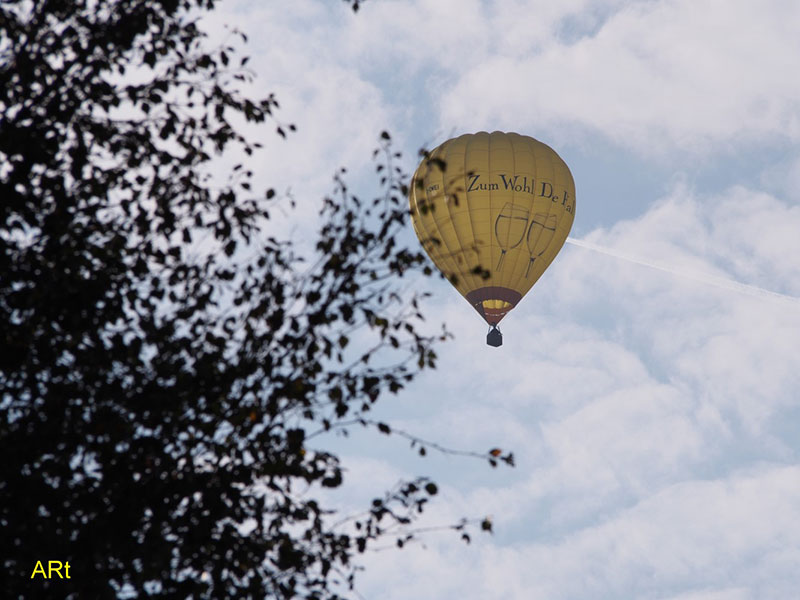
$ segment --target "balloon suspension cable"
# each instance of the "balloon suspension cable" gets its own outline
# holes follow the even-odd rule
[[[502,335],[499,329],[496,324],[492,326],[487,335],[487,345],[494,347],[498,347],[502,345]]]

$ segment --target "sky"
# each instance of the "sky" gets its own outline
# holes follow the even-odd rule
[[[500,130],[528,134],[552,146],[572,169],[577,191],[576,217],[569,242],[536,286],[503,322],[504,346],[485,346],[486,325],[446,281],[422,280],[417,285],[432,292],[428,312],[456,334],[440,351],[439,366],[399,395],[382,401],[375,415],[404,430],[458,449],[483,452],[496,445],[515,453],[517,467],[492,469],[480,461],[434,453],[420,459],[397,436],[361,435],[331,441],[347,467],[347,484],[329,498],[346,511],[361,507],[399,479],[422,474],[435,478],[441,491],[424,516],[427,525],[454,523],[463,516],[491,516],[495,533],[476,535],[468,546],[450,532],[434,533],[400,551],[367,552],[357,589],[364,599],[552,600],[565,599],[741,600],[797,597],[800,583],[800,135],[800,4],[794,0],[367,0],[356,14],[336,0],[231,1],[206,18],[206,28],[221,36],[226,24],[248,32],[255,91],[275,93],[282,107],[277,118],[298,128],[286,141],[270,137],[259,159],[258,180],[298,200],[289,231],[306,232],[337,168],[346,165],[352,186],[368,197],[377,190],[371,154],[383,129],[391,132],[406,172],[413,172],[419,147],[431,148],[460,133]]]

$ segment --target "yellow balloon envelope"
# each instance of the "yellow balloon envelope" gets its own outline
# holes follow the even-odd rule
[[[553,149],[532,137],[496,131],[462,135],[441,144],[424,159],[415,172],[410,189],[410,204],[413,227],[423,246],[435,264],[450,280],[461,294],[492,327],[486,341],[497,347],[503,342],[496,325],[521,299],[541,276],[563,246],[573,223],[575,211],[575,188],[573,178],[566,164]]]

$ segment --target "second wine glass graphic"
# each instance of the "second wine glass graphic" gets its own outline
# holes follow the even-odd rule
[[[506,203],[503,207],[498,216],[495,223],[495,232],[496,238],[501,248],[501,255],[495,270],[500,272],[507,251],[519,245],[523,240],[528,223],[529,217],[529,210],[520,206],[516,206],[512,203]]]
[[[557,227],[557,219],[556,215],[549,215],[545,213],[536,213],[528,230],[527,241],[527,245],[530,253],[530,257],[525,276],[526,280],[529,277],[530,271],[536,259],[544,254],[552,240]]]

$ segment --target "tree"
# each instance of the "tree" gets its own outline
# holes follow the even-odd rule
[[[398,293],[398,280],[412,270],[430,272],[421,254],[398,243],[398,232],[406,225],[405,184],[387,133],[379,151],[382,194],[369,203],[353,196],[340,176],[335,194],[323,201],[315,261],[302,262],[291,241],[267,236],[269,213],[278,200],[273,190],[255,191],[245,162],[235,166],[222,186],[207,174],[215,158],[234,149],[249,156],[259,148],[238,131],[234,120],[273,124],[284,138],[294,127],[275,120],[276,98],[249,99],[236,88],[251,77],[237,42],[209,50],[195,17],[214,7],[214,0],[42,0],[0,4],[0,328],[4,350],[0,355],[0,553],[8,597],[64,598],[165,597],[333,598],[354,581],[354,555],[391,530],[401,547],[411,534],[408,528],[437,487],[425,478],[405,482],[379,499],[345,531],[330,526],[329,511],[310,495],[293,493],[299,481],[314,489],[340,486],[343,476],[337,456],[313,446],[312,434],[359,423],[390,434],[390,426],[367,419],[369,408],[386,393],[396,393],[421,370],[435,367],[434,345],[446,336],[419,334],[419,298]],[[37,560],[71,560],[70,580],[30,580]]]

